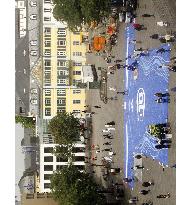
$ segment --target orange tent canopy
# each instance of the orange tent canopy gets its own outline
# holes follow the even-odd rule
[[[106,41],[105,37],[97,36],[95,36],[94,39],[93,44],[94,50],[99,51],[105,48]]]

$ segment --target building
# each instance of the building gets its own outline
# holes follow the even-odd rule
[[[66,157],[58,157],[52,154],[53,152],[54,147],[55,149],[56,144],[41,144],[40,149],[40,191],[43,192],[50,192],[50,178],[53,173],[53,171],[61,169],[65,166],[68,166],[70,159],[69,159]],[[72,151],[73,151],[74,158],[73,161],[73,165],[77,166],[80,170],[84,170],[85,162],[84,164],[85,158],[85,145],[80,142],[76,144],[75,144]]]
[[[42,55],[43,77],[42,116],[44,120],[44,124],[48,124],[48,120],[52,119],[56,114],[64,111],[72,113],[76,113],[75,117],[83,117],[83,113],[81,112],[84,108],[86,95],[85,93],[85,89],[79,88],[78,89],[77,84],[82,82],[82,68],[86,63],[86,58],[87,44],[85,43],[87,38],[87,33],[83,32],[73,32],[69,31],[65,22],[61,23],[55,20],[52,13],[53,7],[50,0],[43,0],[43,24]]]
[[[58,205],[58,201],[57,203],[53,198],[51,193],[34,193],[32,194],[22,194],[21,199],[21,205]]]

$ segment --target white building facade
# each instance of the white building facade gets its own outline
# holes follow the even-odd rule
[[[53,154],[53,149],[58,145],[54,144],[41,144],[40,147],[40,191],[43,192],[51,192],[50,187],[50,178],[52,175],[54,171],[62,169],[66,166],[68,166],[70,159],[69,159],[66,157],[58,157]],[[85,145],[80,142],[79,142],[75,144],[72,151],[74,156],[73,159],[73,165],[77,166],[81,171],[85,169]]]

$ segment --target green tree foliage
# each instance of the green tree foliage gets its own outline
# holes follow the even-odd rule
[[[48,125],[48,128],[54,138],[56,144],[58,144],[63,145],[61,144],[68,145],[72,144],[75,142],[79,140],[80,125],[79,120],[80,119],[74,118],[74,116],[68,113],[64,112],[61,113],[57,114],[58,115],[51,119]]]
[[[60,21],[64,21],[67,22],[68,26],[69,27],[71,31],[80,30],[81,28],[81,24],[85,24],[88,23],[88,25],[91,21],[95,21],[99,22],[103,16],[108,16],[108,14],[110,6],[110,0],[53,0],[54,7],[53,14],[56,20]]]
[[[22,126],[22,127],[26,128],[30,128],[35,129],[35,120],[34,119],[36,118],[31,117],[27,117],[19,115],[16,115],[15,118],[15,123],[17,124],[21,124]]]
[[[98,188],[97,184],[94,182],[92,177],[85,173],[81,173],[76,167],[77,166],[69,166],[59,171],[55,172],[51,178],[51,189],[54,199],[59,202],[60,205],[90,205],[88,204],[95,205],[100,205],[105,204],[105,199],[103,195],[97,192],[97,188]]]

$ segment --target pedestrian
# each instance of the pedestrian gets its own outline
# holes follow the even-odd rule
[[[158,34],[154,34],[149,37],[153,39],[158,39],[159,37],[159,35]]]
[[[111,136],[111,133],[107,134],[103,134],[103,136]]]
[[[112,145],[112,142],[106,142],[104,143],[102,144],[104,145]]]
[[[169,24],[165,22],[161,21],[162,22],[157,22],[157,26],[162,26],[160,27],[166,26],[166,28]]]
[[[87,113],[88,111],[87,110],[83,110],[82,112]]]
[[[142,157],[142,155],[138,154],[136,155],[135,156],[136,159],[141,159]]]
[[[161,54],[166,52],[170,52],[171,50],[172,49],[165,50],[167,49],[161,48],[157,50],[156,53],[161,53]]]
[[[105,129],[109,130],[107,131],[111,131],[111,130],[115,131],[115,127],[109,127]]]
[[[156,103],[170,103],[170,99],[166,99],[160,98],[154,101],[158,102]]]
[[[106,99],[109,100],[109,99],[112,100],[117,100],[117,96],[112,97]]]
[[[147,195],[150,191],[151,190],[141,190],[139,193],[143,195]]]
[[[123,181],[126,182],[130,183],[131,182],[135,179],[133,178],[123,178]]]
[[[125,91],[117,91],[117,94],[128,95],[128,90],[123,90]]]
[[[135,202],[135,205],[138,200],[138,198],[137,197],[133,197],[128,200],[129,204],[134,204]]]
[[[131,65],[130,64],[127,68],[128,70],[133,71],[137,69],[137,68]]]
[[[112,74],[113,76],[114,72],[115,71],[109,71],[111,72],[107,72],[107,76],[108,75]]]
[[[112,91],[116,91],[116,88],[114,87],[109,87],[109,90]]]
[[[147,187],[152,186],[150,185],[154,185],[154,183],[150,181],[146,182],[144,182],[143,181],[142,186]]]
[[[112,148],[108,149],[108,148],[104,149],[103,148],[102,152],[105,151],[112,151]]]
[[[92,106],[95,108],[101,108],[101,106]]]
[[[113,136],[105,136],[104,139],[107,139],[105,138],[109,139],[113,139]]]
[[[129,42],[129,43],[133,43],[134,44],[138,43],[142,43],[142,41],[132,40],[130,41]]]
[[[146,52],[142,52],[138,55],[140,56],[138,57],[149,56],[149,53],[148,52],[144,53]]]
[[[146,26],[145,28],[143,24],[138,24],[134,23],[133,25],[134,29],[138,31],[143,30],[147,30]]]
[[[163,93],[157,92],[159,93],[155,93],[154,95],[161,98],[163,97],[167,97],[170,96],[168,92],[167,93]]]
[[[112,156],[117,154],[114,152],[109,152],[109,156]]]
[[[176,168],[176,164],[175,164],[170,167],[172,168]]]
[[[142,205],[153,205],[153,202],[151,201],[147,201],[149,202],[142,203]]]
[[[174,65],[175,66],[170,66],[167,68],[171,71],[176,72],[176,66]]]
[[[110,121],[112,122],[108,122],[107,125],[115,125],[115,121]]]
[[[142,17],[155,17],[155,15],[151,14],[143,14]]]
[[[91,112],[92,115],[96,113],[95,112]]]
[[[140,169],[144,169],[144,166],[139,165],[135,165],[137,166],[130,168],[134,170]]]
[[[105,133],[110,133],[110,129],[109,131],[106,127],[106,129],[103,129],[102,132]]]
[[[124,61],[120,59],[117,59],[114,61],[116,64],[122,62]]]
[[[156,147],[154,148],[159,149],[161,149],[166,148],[164,149],[169,148],[172,146],[168,144],[169,145],[159,144],[154,146]]]
[[[161,194],[156,197],[158,198],[170,198],[170,193],[168,193],[165,195]]]
[[[97,160],[97,156],[93,157],[90,159],[94,161],[95,160]]]
[[[84,107],[89,107],[89,105],[85,105]]]

